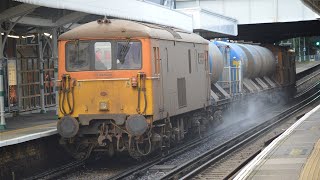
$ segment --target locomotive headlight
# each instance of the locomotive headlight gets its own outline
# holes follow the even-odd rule
[[[99,109],[103,111],[109,110],[108,109],[108,103],[106,102],[100,102],[99,105]]]

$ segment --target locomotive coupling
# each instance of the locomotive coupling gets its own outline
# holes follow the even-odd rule
[[[57,124],[57,130],[60,135],[65,138],[71,138],[75,136],[78,133],[79,129],[79,124],[77,120],[73,117],[69,116],[65,116],[60,119],[59,120]]]

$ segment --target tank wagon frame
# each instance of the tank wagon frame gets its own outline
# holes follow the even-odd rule
[[[279,67],[272,73],[268,71],[275,69],[271,67],[264,72],[262,80],[243,79],[243,81],[239,81],[242,71],[242,60],[233,67],[230,58],[230,45],[220,46],[206,40],[196,34],[185,32],[181,30],[152,24],[122,20],[111,20],[105,19],[85,24],[63,34],[59,38],[59,120],[57,126],[58,132],[62,136],[61,143],[77,158],[87,158],[92,151],[104,153],[112,155],[116,152],[127,151],[132,156],[137,158],[148,154],[156,150],[168,148],[173,144],[180,141],[190,134],[199,133],[205,129],[210,122],[221,119],[221,111],[231,102],[241,98],[245,94],[260,92],[292,85],[292,82],[286,82],[287,76],[281,76],[281,82],[277,76],[278,72],[290,70]],[[234,80],[229,76],[225,77],[222,75],[227,68],[230,74],[231,68],[239,73]],[[242,88],[247,81],[254,81],[250,88]],[[232,89],[235,82],[241,91]],[[279,48],[273,48],[274,53],[280,52]],[[229,86],[223,87],[223,82],[228,82]],[[264,82],[266,86],[262,86],[260,82]],[[265,81],[270,81],[268,85]]]

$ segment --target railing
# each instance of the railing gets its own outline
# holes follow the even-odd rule
[[[318,54],[316,55],[311,55],[299,56],[295,56],[295,60],[298,62],[302,62],[315,61],[320,61],[320,53],[318,56]]]

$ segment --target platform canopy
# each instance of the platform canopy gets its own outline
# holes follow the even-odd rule
[[[199,34],[205,38],[214,37],[221,37],[225,35],[237,36],[238,34],[238,21],[235,19],[219,14],[203,8],[197,7],[193,7],[195,8],[188,8],[176,9],[179,10],[179,11],[193,16],[193,26],[194,32],[198,32]]]
[[[179,28],[190,32],[193,30],[192,25],[192,16],[182,13],[160,5],[146,1],[126,0],[115,0],[113,1],[103,0],[45,0],[15,0],[19,2],[31,4],[35,6],[41,6],[50,8],[70,10],[89,14],[93,14],[98,15],[115,17],[125,19],[147,22],[169,26]]]
[[[302,2],[318,14],[320,15],[320,0],[301,0]]]
[[[66,30],[71,29],[82,24],[105,17],[110,18],[118,18],[139,21],[163,25],[180,29],[190,32],[194,31],[197,32],[201,31],[213,33],[217,36],[225,34],[228,35],[237,35],[237,21],[217,14],[199,9],[191,11],[191,10],[186,11],[174,9],[146,0],[61,0],[4,0],[0,2],[0,23],[7,22],[16,23],[11,34],[22,35],[40,29],[47,29],[49,30],[55,27],[63,28]]]

